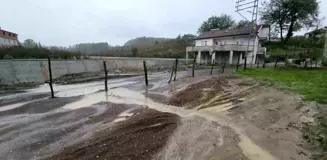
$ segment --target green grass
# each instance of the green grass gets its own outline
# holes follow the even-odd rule
[[[282,88],[293,92],[298,93],[304,96],[304,100],[315,101],[320,103],[327,104],[327,70],[314,70],[292,69],[274,69],[269,68],[265,69],[259,69],[240,71],[237,74],[251,77],[271,83],[275,84],[279,84]]]

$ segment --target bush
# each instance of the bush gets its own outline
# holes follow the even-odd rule
[[[15,58],[10,55],[6,54],[3,58],[4,59],[13,59]]]

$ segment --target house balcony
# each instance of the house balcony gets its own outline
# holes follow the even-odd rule
[[[249,49],[247,45],[246,45],[228,44],[224,45],[220,45],[206,46],[190,46],[186,47],[186,52],[204,52],[206,51],[212,53],[216,51],[216,52],[223,51],[237,51],[246,52],[248,50],[251,52],[253,49],[252,45],[251,47],[250,45]],[[266,48],[264,47],[258,47],[258,54],[265,54],[266,52]]]

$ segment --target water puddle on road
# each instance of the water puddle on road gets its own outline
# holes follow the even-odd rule
[[[220,124],[233,128],[240,137],[240,141],[238,145],[242,150],[244,155],[248,157],[251,160],[274,160],[274,158],[266,151],[258,146],[248,138],[248,137],[241,133],[241,130],[229,122],[221,118],[218,118],[217,115],[211,114],[207,111],[202,111],[188,110],[178,107],[163,104],[155,102],[143,95],[143,93],[130,90],[126,88],[116,88],[110,90],[107,92],[100,92],[84,96],[81,100],[68,104],[63,107],[65,109],[76,109],[90,106],[96,103],[104,102],[108,102],[120,104],[133,104],[145,106],[163,112],[168,112],[176,114],[182,117],[200,116],[208,120],[214,121]],[[126,112],[122,117],[116,121],[124,121],[126,118],[126,116],[132,116]]]

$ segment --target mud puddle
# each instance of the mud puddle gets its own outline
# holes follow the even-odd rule
[[[107,94],[99,93],[87,96],[81,100],[70,104],[65,105],[63,108],[68,109],[77,109],[87,105],[102,102],[107,102],[119,104],[135,104],[148,107],[156,110],[162,112],[166,112],[179,115],[184,119],[196,119],[196,117],[202,117],[203,121],[207,123],[215,122],[215,123],[223,125],[230,126],[225,120],[217,118],[205,112],[200,112],[192,110],[187,110],[173,106],[157,103],[145,96],[139,92],[134,91],[124,88],[111,89]],[[217,133],[215,137],[224,137],[224,139],[226,135],[232,135],[233,132],[234,138],[240,137],[239,141],[234,141],[224,145],[233,148],[238,148],[239,152],[236,152],[230,155],[231,157],[236,156],[244,157],[244,155],[251,159],[255,159],[264,158],[268,160],[270,159],[274,159],[270,154],[262,149],[243,135],[240,129],[233,128],[228,131],[224,131],[229,129],[223,129],[218,132],[212,130],[211,129],[210,133]],[[208,141],[208,144],[205,144],[206,147],[201,146],[199,141],[205,141],[209,139],[200,137],[211,137],[207,135],[207,131],[203,130],[206,126],[204,124],[203,128],[198,128],[198,130],[202,130],[201,134],[198,135],[200,140],[196,138],[189,142],[196,148],[200,146],[199,152],[204,153],[203,155],[199,154],[189,157],[191,159],[198,159],[200,156],[202,160],[203,159],[209,158],[205,156],[213,155],[215,148],[222,146],[215,143],[220,143],[222,142],[215,141],[212,143]],[[180,141],[175,137],[179,137],[181,133],[176,132],[171,136],[176,138],[167,145],[175,148],[173,143],[178,142],[181,148],[184,140],[182,138]],[[165,152],[161,151],[162,155],[157,157],[160,159],[170,159],[169,157],[178,155],[177,153],[170,155],[170,151]],[[230,132],[224,136],[219,136],[219,132]],[[180,152],[180,157],[187,153],[190,156],[188,151]],[[126,117],[122,116],[122,117],[116,121],[125,121]],[[215,156],[220,157],[224,156],[228,157],[228,153]],[[186,132],[182,130],[184,136],[188,137],[187,136]],[[191,137],[197,137],[194,135],[188,135]],[[208,117],[212,117],[209,120]],[[200,123],[198,120],[196,123]],[[198,143],[200,145],[194,145]],[[206,153],[209,152],[210,154]]]

